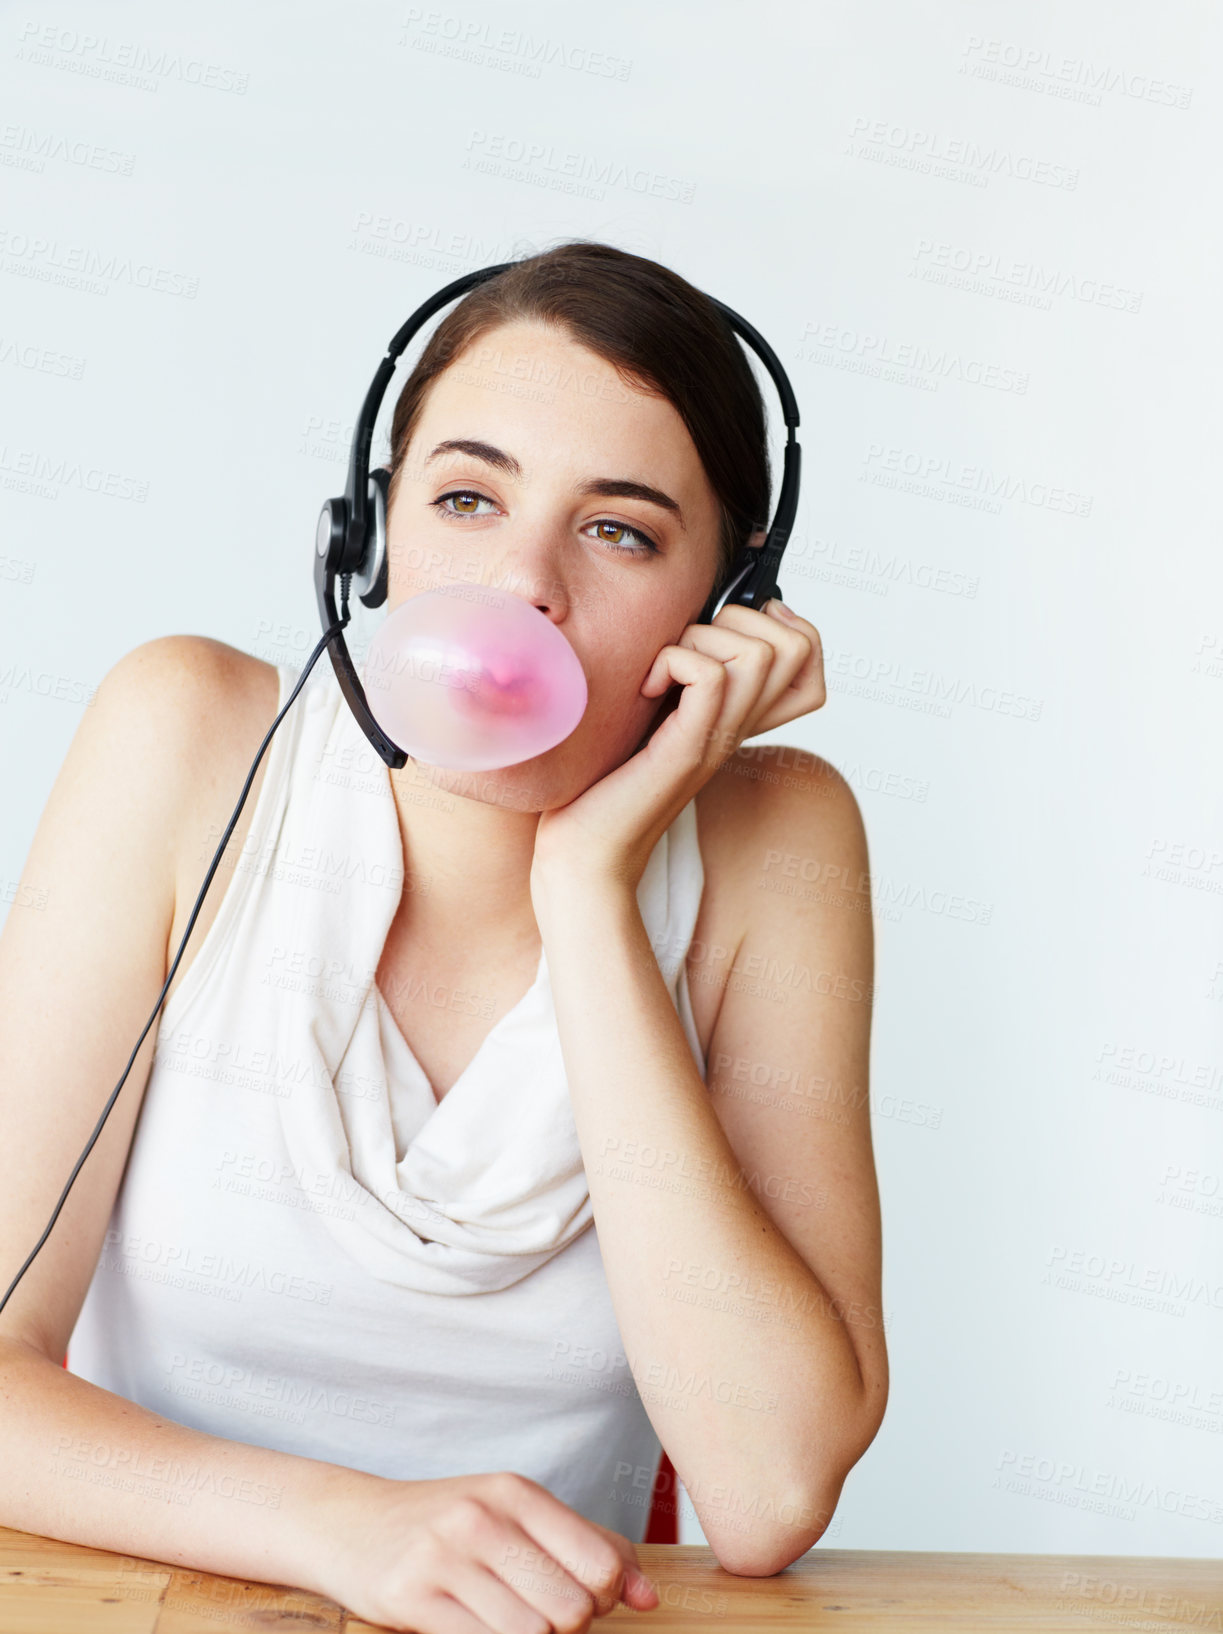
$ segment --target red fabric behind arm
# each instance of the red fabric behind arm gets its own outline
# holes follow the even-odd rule
[[[664,1449],[655,1483],[652,1504],[644,1542],[674,1544],[678,1543],[678,1517],[679,1511],[677,1478],[673,1467]]]

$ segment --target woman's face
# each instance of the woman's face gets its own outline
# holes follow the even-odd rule
[[[452,582],[495,587],[522,597],[542,610],[560,629],[582,662],[589,694],[586,712],[570,737],[544,754],[514,767],[477,774],[428,769],[443,787],[491,800],[522,810],[548,810],[567,803],[630,756],[666,700],[641,697],[640,688],[660,650],[697,617],[712,586],[716,566],[719,517],[717,501],[683,421],[668,399],[625,385],[612,365],[574,340],[566,330],[533,322],[515,322],[491,331],[454,360],[428,390],[388,511],[388,612],[412,595]]]

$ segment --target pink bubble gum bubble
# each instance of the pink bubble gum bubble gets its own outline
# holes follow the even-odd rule
[[[370,710],[382,730],[413,759],[442,768],[486,771],[518,764],[547,751],[570,735],[584,715],[588,697],[585,675],[575,651],[557,626],[527,600],[501,590],[453,583],[410,597],[387,615],[370,642],[360,672]]]

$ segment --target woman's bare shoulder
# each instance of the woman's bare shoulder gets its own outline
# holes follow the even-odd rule
[[[835,797],[844,780],[835,766],[817,754],[790,744],[747,744],[728,757],[698,793],[697,804],[703,855],[708,844],[709,854],[737,876],[742,873],[743,847],[760,835],[768,836],[789,810],[821,809],[812,803]]]
[[[737,948],[758,890],[761,870],[778,847],[809,841],[819,832],[821,813],[833,810],[826,802],[854,798],[838,769],[821,756],[790,744],[746,744],[727,758],[696,796],[699,839],[706,881],[705,904],[711,931],[720,945]]]
[[[279,683],[276,667],[219,640],[199,635],[175,634],[154,638],[137,646],[117,661],[107,678],[108,685],[117,679],[130,688],[150,687],[150,699],[162,698],[172,708],[185,705],[205,710],[214,704],[260,707],[260,695],[275,697]]]
[[[728,757],[696,795],[697,825],[704,876],[703,895],[688,962],[692,1007],[703,1049],[708,1056],[724,989],[761,898],[761,879],[772,866],[787,865],[789,856],[809,857],[847,802],[856,811],[854,796],[839,771],[823,757],[789,744],[745,744]]]
[[[167,635],[143,642],[119,658],[105,675],[95,697],[89,729],[104,739],[104,749],[134,776],[156,787],[165,803],[188,808],[196,792],[217,773],[217,758],[232,750],[235,736],[246,737],[251,722],[270,708],[274,715],[278,684],[276,669],[222,642],[196,635]]]
[[[153,712],[164,755],[179,789],[174,830],[170,838],[175,880],[175,907],[168,943],[170,957],[177,950],[204,880],[261,745],[278,711],[279,679],[277,667],[220,641],[197,635],[174,635],[157,638],[130,652],[116,668],[126,669],[125,686],[145,700],[131,713],[145,715],[144,749],[153,747],[147,711]],[[218,910],[251,827],[270,756],[271,744],[262,756],[214,880],[210,884],[167,995],[167,1004],[181,983]]]
[[[114,749],[174,788],[180,812],[187,816],[214,785],[230,781],[231,767],[245,755],[247,766],[276,712],[279,684],[277,668],[223,642],[200,635],[167,635],[144,642],[121,657],[107,674],[100,690],[108,693]]]

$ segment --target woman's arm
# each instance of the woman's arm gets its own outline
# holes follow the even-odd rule
[[[60,1365],[99,1257],[147,1083],[158,1029],[155,1021],[52,1230],[0,1314],[0,1524],[77,1543],[250,1580],[297,1585],[337,1600],[367,1619],[433,1634],[465,1613],[476,1627],[536,1626],[547,1615],[570,1627],[623,1601],[642,1611],[656,1603],[627,1540],[580,1517],[538,1484],[505,1471],[439,1480],[399,1481],[195,1431],[69,1373]],[[190,842],[219,798],[227,820],[270,720],[265,676],[252,685],[250,660],[217,642],[170,636],[137,648],[112,668],[83,716],[41,818],[0,944],[0,1287],[2,1297],[38,1239],[155,1003],[176,948],[178,856],[192,905],[205,871]],[[238,848],[268,760],[264,755],[230,843]],[[228,874],[217,871],[204,906],[224,891]]]
[[[324,1575],[346,1499],[380,1483],[377,1478],[344,1467],[228,1440],[185,1427],[71,1374],[32,1343],[4,1337],[0,1341],[0,1524],[71,1542],[250,1580],[297,1585],[325,1592]]]
[[[203,638],[176,635],[147,642],[117,661],[82,716],[41,815],[0,941],[0,1124],[5,1133],[0,1166],[0,1298],[37,1242],[158,1000],[169,966],[184,834],[194,834],[203,792],[231,778],[220,766],[219,745],[232,757],[252,737],[247,765],[265,731],[236,706],[233,679],[241,654]],[[24,1340],[57,1362],[63,1357],[99,1258],[155,1054],[160,1014],[145,1037],[94,1146],[71,1187],[53,1230],[0,1313],[0,1336]],[[203,906],[215,910],[229,879],[219,870]],[[193,900],[206,868],[191,864]],[[242,813],[247,818],[258,795],[258,776]],[[198,946],[202,919],[191,937]]]
[[[873,952],[866,842],[853,792],[834,769],[819,761],[803,787],[788,790],[753,781],[739,843],[743,937],[720,968],[701,972],[724,989],[709,1053],[710,1087],[706,1090],[659,970],[633,892],[570,863],[538,887],[536,909],[548,957],[561,1041],[604,1263],[628,1361],[645,1405],[722,1565],[746,1575],[778,1572],[816,1542],[830,1519],[845,1477],[877,1432],[887,1395],[887,1372],[881,1311],[879,1209],[870,1143],[867,1081]],[[765,1106],[715,1089],[735,1088],[734,1070],[784,1086]],[[770,890],[792,873],[827,882],[826,889]],[[802,1092],[819,1083],[836,1087],[821,1099]]]
[[[110,669],[82,718],[44,808],[0,942],[0,1298],[38,1240],[157,999],[174,951],[166,946],[176,907],[176,845],[202,769],[201,743],[209,723],[224,719],[229,670],[225,648],[190,637],[167,637],[136,648]],[[212,1437],[177,1425],[66,1372],[60,1364],[96,1266],[139,1113],[157,1039],[155,1021],[50,1234],[0,1314],[0,1522],[23,1530],[262,1580],[303,1582],[317,1551],[320,1500],[327,1489],[358,1479],[353,1472]],[[210,890],[222,894],[229,876],[219,872]]]
[[[658,1604],[657,1594],[639,1569],[636,1548],[623,1537],[584,1519],[534,1481],[506,1471],[422,1481],[393,1480],[188,1429],[80,1379],[23,1341],[0,1337],[0,1524],[67,1541],[245,1580],[299,1586],[341,1604],[365,1620],[427,1634],[454,1628],[459,1615],[473,1631],[496,1627],[577,1627],[623,1603],[640,1612]]]

